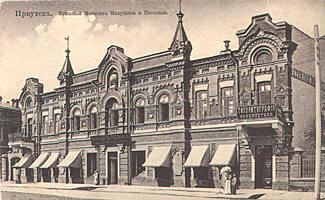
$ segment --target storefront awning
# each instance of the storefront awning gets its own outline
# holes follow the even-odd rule
[[[64,160],[59,163],[58,167],[65,167],[80,168],[82,167],[81,160],[81,158],[80,151],[72,151],[70,152],[69,152],[67,156],[64,159]]]
[[[154,147],[148,158],[144,164],[141,166],[148,167],[170,167],[171,161],[171,156],[170,154],[171,146],[166,146],[164,147]]]
[[[209,150],[208,152],[209,146],[207,145],[203,145],[205,146],[192,146],[191,152],[190,153],[186,161],[183,166],[186,167],[205,167],[209,166]]]
[[[210,163],[210,165],[217,166],[229,166],[227,165],[233,166],[234,164],[234,153],[236,148],[236,144],[222,144],[224,145],[219,145]]]
[[[48,159],[49,155],[49,153],[47,152],[42,152],[38,157],[29,167],[30,168],[35,168],[39,167]]]
[[[53,168],[57,166],[59,157],[60,154],[58,153],[51,153],[50,157],[47,160],[40,168],[44,169],[45,168]]]
[[[22,158],[21,157],[20,161],[13,166],[15,168],[28,168],[32,162],[32,158],[31,156],[27,156]]]

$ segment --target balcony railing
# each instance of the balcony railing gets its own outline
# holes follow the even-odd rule
[[[241,106],[237,108],[237,118],[240,119],[247,119],[266,118],[277,118],[281,120],[281,121],[285,121],[285,117],[283,112],[282,107],[276,104],[265,104],[261,105],[257,105]]]
[[[26,137],[23,133],[19,132],[17,133],[12,133],[8,134],[8,137],[9,143],[20,142],[33,142],[33,140],[31,136],[29,138],[28,136]]]

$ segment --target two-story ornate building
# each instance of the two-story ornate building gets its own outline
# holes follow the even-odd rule
[[[86,183],[93,183],[95,175],[99,177],[100,184],[122,184],[129,183],[142,185],[219,187],[221,183],[219,170],[225,166],[230,166],[239,178],[241,188],[264,188],[287,189],[289,185],[290,162],[292,150],[291,141],[295,135],[294,124],[301,123],[306,116],[296,116],[302,107],[293,105],[294,101],[304,101],[297,93],[293,93],[294,88],[303,88],[309,93],[308,87],[312,88],[312,69],[303,67],[293,68],[295,63],[295,51],[302,52],[310,47],[304,44],[300,45],[301,38],[312,39],[293,26],[285,22],[274,23],[268,14],[252,17],[252,22],[247,28],[236,33],[239,41],[239,50],[229,50],[229,41],[225,41],[225,49],[220,54],[200,59],[190,60],[192,47],[183,27],[183,13],[177,13],[178,23],[170,48],[164,51],[137,58],[131,58],[124,54],[124,50],[120,47],[112,45],[97,68],[75,75],[70,59],[70,50],[66,49],[67,57],[58,77],[61,86],[51,92],[43,93],[43,85],[34,78],[27,79],[19,100],[22,110],[22,132],[17,136],[25,138],[21,144],[9,143],[14,150],[8,154],[9,159],[17,158],[21,160],[12,167],[19,171],[22,181],[32,181]],[[12,178],[13,169],[7,175]]]

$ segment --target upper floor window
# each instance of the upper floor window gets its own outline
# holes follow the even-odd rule
[[[144,99],[140,98],[136,101],[136,111],[135,109],[136,113],[136,122],[137,124],[142,123],[144,123],[145,119],[145,103]]]
[[[207,91],[198,91],[196,94],[196,107],[197,113],[196,111],[197,117],[198,118],[206,118],[208,114],[208,98]]]
[[[262,82],[258,83],[258,103],[261,104],[270,104],[271,102],[271,82],[267,81],[268,82]]]
[[[117,105],[118,105],[116,100],[114,99],[110,99],[107,103],[105,108],[106,112],[106,127],[110,126],[110,127],[114,126],[118,126],[118,118],[119,120]]]
[[[73,114],[72,123],[73,121],[72,125],[73,125],[72,127],[73,131],[77,131],[80,130],[80,112],[79,110],[75,110]]]
[[[48,122],[49,124],[48,119],[48,115],[44,115],[42,118],[42,122],[43,134],[49,133],[48,132]]]
[[[90,121],[89,119],[90,123],[90,129],[94,129],[97,128],[97,110],[96,106],[93,106],[90,111],[90,115],[89,115],[90,117]]]
[[[223,111],[223,115],[230,115],[234,114],[234,99],[233,88],[231,87],[225,87],[227,88],[222,88],[222,101]]]
[[[56,113],[54,117],[55,119],[55,123],[54,124],[55,128],[54,126],[55,133],[59,133],[59,128],[60,130],[59,126],[60,120],[61,116],[60,118],[60,113]]]
[[[159,113],[159,121],[168,121],[169,119],[169,96],[165,94],[164,94],[160,96],[159,101],[158,107]]]
[[[27,128],[26,137],[30,139],[32,135],[32,134],[33,130],[32,132],[33,126],[33,119],[32,118],[28,118],[27,123]]]
[[[263,51],[258,52],[255,56],[254,60],[256,64],[268,63],[272,61],[272,55],[269,51],[265,50],[261,50]]]
[[[31,97],[28,97],[26,100],[25,104],[26,108],[30,108],[32,105],[32,101]]]
[[[118,87],[118,74],[116,70],[114,69],[113,69],[109,72],[108,77],[108,83],[107,88],[113,88]]]

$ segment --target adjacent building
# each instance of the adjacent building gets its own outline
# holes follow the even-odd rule
[[[11,105],[9,102],[5,103],[2,102],[2,98],[0,95],[0,159],[1,157],[0,170],[1,180],[6,181],[10,180],[9,179],[9,173],[10,169],[9,167],[10,162],[8,159],[8,151],[12,150],[8,147],[8,137],[12,137],[14,132],[15,133],[20,131],[21,125],[21,112],[19,108],[18,107],[18,102],[15,100],[13,100]],[[21,140],[17,138],[17,142],[20,142]],[[11,162],[15,162],[14,160]]]
[[[71,183],[93,183],[96,177],[100,184],[126,184],[195,187],[221,187],[220,170],[225,166],[230,166],[233,173],[237,174],[242,188],[263,188],[288,189],[290,182],[290,162],[294,153],[292,145],[293,138],[300,137],[305,127],[300,125],[313,114],[314,89],[313,66],[303,64],[303,59],[312,59],[313,47],[309,44],[314,40],[287,22],[273,22],[269,13],[252,17],[251,24],[236,33],[240,47],[236,50],[229,49],[229,41],[225,41],[225,49],[215,56],[192,60],[191,55],[192,46],[183,26],[183,15],[180,11],[176,30],[169,49],[137,58],[131,58],[124,54],[123,48],[112,45],[97,68],[75,74],[70,59],[70,52],[68,48],[64,64],[58,75],[59,87],[50,92],[43,92],[43,84],[35,78],[28,78],[19,98],[22,114],[21,132],[11,134],[22,139],[19,143],[8,141],[12,151],[7,154],[10,168],[6,168],[4,180],[35,181]]]

